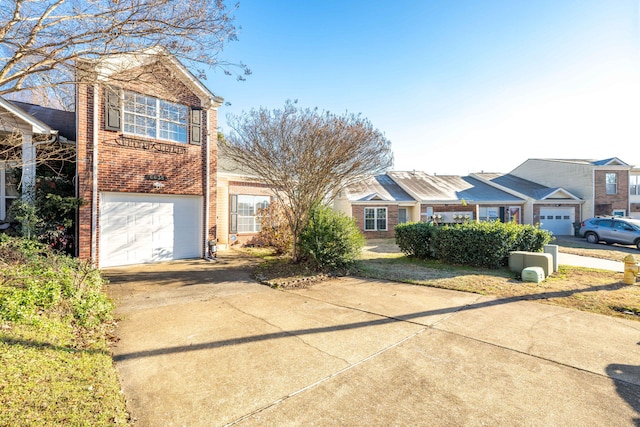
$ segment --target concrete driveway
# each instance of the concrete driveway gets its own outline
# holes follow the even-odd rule
[[[112,281],[107,290],[117,303],[119,341],[113,348],[114,361],[136,426],[380,425],[495,426],[640,426],[640,322],[611,318],[548,305],[389,282],[344,278],[319,283],[307,289],[279,291],[254,283],[246,273],[252,261],[232,252],[222,253],[218,262],[195,260],[105,270],[105,275]]]

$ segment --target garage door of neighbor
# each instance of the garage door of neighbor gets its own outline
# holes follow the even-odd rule
[[[573,208],[541,208],[540,213],[540,228],[550,231],[555,235],[574,235],[573,223],[575,222],[575,212]]]
[[[99,267],[107,267],[200,257],[202,242],[202,198],[194,196],[157,195],[118,193],[101,193],[100,211]]]

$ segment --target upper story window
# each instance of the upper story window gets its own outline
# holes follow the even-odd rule
[[[606,173],[605,175],[606,187],[606,194],[617,194],[617,173]]]
[[[127,133],[151,138],[155,138],[182,143],[187,143],[189,110],[187,106],[132,92],[124,91],[123,114],[123,130]]]
[[[632,195],[640,195],[640,175],[631,175],[630,177],[629,194]]]
[[[387,231],[387,208],[385,207],[383,208],[364,208],[364,227],[365,231]]]

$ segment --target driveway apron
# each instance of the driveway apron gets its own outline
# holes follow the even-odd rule
[[[282,291],[258,284],[247,275],[253,261],[231,251],[221,253],[217,262],[192,260],[105,270],[109,293],[116,302],[119,340],[111,350],[135,426],[312,425],[431,425],[640,426],[640,323],[541,304],[396,283],[355,278],[337,278],[302,289]]]

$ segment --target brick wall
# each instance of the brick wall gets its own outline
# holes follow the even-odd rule
[[[393,238],[395,235],[395,227],[398,223],[398,205],[373,205],[369,206],[357,205],[352,205],[352,216],[355,220],[357,226],[366,239],[383,238]],[[372,231],[364,229],[364,208],[387,208],[387,230],[380,230]]]
[[[78,187],[79,195],[86,203],[79,209],[78,246],[78,256],[82,259],[91,259],[91,223],[93,191],[93,136],[94,99],[97,99],[98,123],[97,129],[98,157],[98,192],[114,192],[205,196],[207,179],[206,172],[207,149],[209,152],[209,210],[202,216],[209,219],[209,230],[204,230],[203,240],[212,238],[216,222],[216,180],[215,175],[217,167],[217,110],[203,110],[202,145],[183,144],[131,135],[123,135],[122,131],[105,130],[104,88],[80,84],[77,90],[77,108],[78,130],[77,141]],[[191,92],[165,68],[156,64],[152,66],[154,79],[150,79],[148,74],[144,82],[119,80],[117,85],[123,89],[198,108],[202,106],[199,98]],[[99,197],[96,216],[99,222]],[[156,181],[163,186],[153,186]],[[98,230],[95,239],[99,242]]]
[[[622,170],[596,170],[594,174],[594,215],[612,215],[613,210],[623,210],[626,212],[629,208],[628,204],[629,200],[629,172]],[[606,173],[617,173],[617,189],[616,194],[606,194]]]

